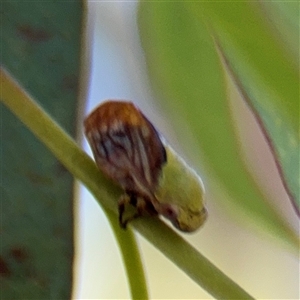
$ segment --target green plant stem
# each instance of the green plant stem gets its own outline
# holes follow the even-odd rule
[[[148,293],[147,290],[145,274],[144,272],[140,253],[132,230],[125,230],[120,227],[119,222],[112,222],[111,225],[115,234],[116,240],[117,238],[119,245],[123,246],[121,253],[122,257],[126,270],[127,276],[131,290],[132,298],[138,300],[142,299],[146,299]],[[117,220],[116,214],[112,217]]]
[[[99,200],[98,202],[103,209],[110,223],[116,238],[119,244],[129,281],[131,294],[133,299],[148,299],[147,287],[141,259],[133,232],[131,230],[121,231],[116,216],[116,208],[113,201],[105,201],[113,196],[115,200],[118,197],[121,191],[104,178],[88,155],[79,148],[73,139],[66,134],[61,127],[52,120],[50,116],[39,107],[9,75],[2,67],[0,71],[1,85],[1,100],[53,153],[75,177],[81,180]],[[107,187],[108,189],[103,188],[103,182]],[[130,259],[128,259],[128,254],[130,254]],[[137,278],[135,274],[138,274]]]
[[[124,231],[120,230],[117,223],[117,215],[116,199],[120,194],[120,190],[104,177],[93,162],[59,126],[23,91],[2,68],[0,72],[1,78],[1,100],[25,125],[29,127],[32,131],[56,156],[75,177],[82,181],[95,197],[106,213],[111,223],[121,248],[129,279],[131,286],[133,297],[137,299],[147,299],[147,297],[142,295],[146,290],[146,286],[140,287],[144,280],[138,281],[143,273],[140,261],[136,267],[137,272],[128,266],[136,259],[132,256],[137,254],[137,250],[136,245],[126,248],[126,244],[134,244],[133,240],[133,235],[130,230]],[[133,227],[179,267],[198,284],[217,299],[255,299],[246,292],[202,255],[175,232],[157,218],[140,218],[130,222],[129,227]]]

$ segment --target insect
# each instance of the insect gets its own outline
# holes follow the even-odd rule
[[[120,198],[118,204],[120,225],[125,227],[129,219],[124,220],[123,216],[126,206],[130,204],[134,206],[137,212],[134,217],[146,214],[155,215],[161,215],[169,220],[177,229],[187,232],[195,231],[203,224],[207,217],[207,211],[204,205],[204,187],[200,178],[175,152],[162,138],[147,118],[130,102],[126,102],[109,100],[98,106],[84,121],[85,133],[91,147],[97,165],[106,175],[122,187],[125,192]]]

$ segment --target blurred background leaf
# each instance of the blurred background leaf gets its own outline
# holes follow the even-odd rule
[[[237,57],[234,62],[239,66],[239,70],[257,83],[257,90],[262,91],[261,86],[268,87],[268,92],[276,86],[274,93],[268,97],[268,104],[275,106],[280,110],[283,119],[292,118],[287,126],[294,134],[297,110],[294,101],[286,105],[284,99],[295,99],[295,68],[289,64],[286,66],[287,61],[280,48],[271,40],[264,40],[269,30],[262,26],[261,15],[249,8],[250,4],[220,3],[182,3],[157,3],[141,2],[139,9],[139,29],[151,82],[162,104],[173,115],[174,125],[183,140],[192,137],[197,144],[198,157],[202,159],[198,166],[206,168],[209,184],[212,189],[222,189],[229,197],[218,199],[223,205],[229,199],[230,205],[235,214],[246,218],[249,223],[259,226],[264,230],[297,248],[298,238],[261,191],[259,187],[247,170],[240,149],[231,117],[230,107],[227,99],[223,71],[210,30],[213,29],[219,39],[232,47],[226,53],[230,52],[230,58]],[[271,61],[264,56],[270,47],[274,47],[270,60],[281,60],[266,71],[262,70]],[[248,65],[256,67],[261,81],[258,83],[254,72],[250,73]],[[278,87],[282,67],[288,75]],[[238,42],[236,48],[232,46],[232,35]],[[189,141],[183,148],[191,150]],[[295,176],[288,168],[289,177]],[[265,50],[262,54],[261,46]],[[246,53],[240,52],[247,49]]]
[[[1,171],[2,175],[1,188],[2,208],[1,223],[1,298],[6,299],[66,299],[71,297],[73,262],[73,178],[45,147],[36,139],[28,129],[1,104],[1,119],[2,123],[1,140]],[[58,2],[54,1],[22,2],[6,1],[1,4],[1,65],[5,67],[40,104],[70,135],[75,136],[77,110],[78,105],[80,54],[84,9],[82,1]]]
[[[295,16],[291,9],[300,12],[295,3],[282,5],[273,7],[269,5],[270,9],[263,11],[260,5],[245,2],[231,4],[231,10],[224,3],[212,4],[194,7],[193,11],[198,18],[203,14],[210,17],[206,21],[214,28],[216,37],[219,43],[226,61],[227,66],[233,74],[236,83],[244,94],[244,98],[256,116],[265,132],[267,139],[272,150],[286,190],[299,215],[299,139],[298,135],[299,125],[299,63],[292,54],[295,50],[295,46],[291,44],[290,48],[286,48],[285,44],[290,45],[289,41],[295,38]],[[267,22],[268,15],[272,15],[275,10],[278,14],[276,23],[273,17],[273,22]],[[291,21],[287,22],[282,15],[288,15]],[[283,29],[278,31],[276,26]],[[287,26],[280,26],[283,22]],[[288,35],[287,25],[290,30]],[[285,37],[282,41],[281,36]]]
[[[299,16],[300,10],[298,2],[276,1],[269,2],[265,1],[260,1],[257,8],[263,16],[264,20],[269,28],[271,33],[274,37],[279,42],[279,46],[289,53],[289,59],[293,59],[295,64],[299,64]]]

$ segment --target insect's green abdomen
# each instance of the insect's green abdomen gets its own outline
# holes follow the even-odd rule
[[[204,186],[199,176],[168,146],[166,146],[167,158],[167,162],[163,167],[158,187],[155,193],[156,198],[160,204],[168,204],[173,205],[178,213],[175,220],[179,229],[186,231],[193,231],[202,225],[206,218],[206,211],[204,207]]]

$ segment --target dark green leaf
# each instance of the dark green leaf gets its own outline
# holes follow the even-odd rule
[[[73,253],[73,178],[45,147],[1,104],[1,121],[2,125],[1,138],[1,200],[2,204],[1,219],[1,298],[6,299],[67,299],[71,298]],[[1,4],[1,65],[5,66],[17,79],[63,127],[67,131],[74,136],[76,122],[81,39],[83,15],[83,5],[81,1],[70,1],[66,2],[48,1],[23,2],[19,1],[6,1]]]

